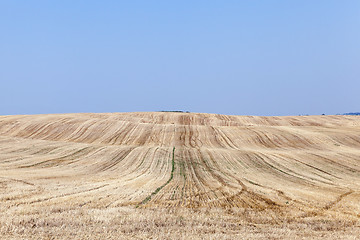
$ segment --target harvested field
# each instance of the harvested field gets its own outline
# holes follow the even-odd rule
[[[193,113],[152,112],[152,113],[57,114],[47,115],[0,116],[0,239],[119,239],[243,239],[267,238],[272,239],[357,239],[360,234],[360,118],[356,116],[301,116],[279,117],[235,116]]]

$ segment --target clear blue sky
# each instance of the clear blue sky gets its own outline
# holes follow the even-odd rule
[[[27,1],[5,0],[0,2],[0,115],[81,112],[120,112],[174,110],[242,115],[268,115],[335,114],[360,110],[360,1],[341,0],[253,1],[136,1],[77,1],[73,0],[49,1]]]

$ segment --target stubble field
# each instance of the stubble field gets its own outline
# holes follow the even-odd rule
[[[235,116],[193,113],[152,112],[152,113],[57,114],[47,115],[0,116],[0,239],[243,239],[359,239],[360,233],[360,118],[356,116],[309,116],[275,117]]]

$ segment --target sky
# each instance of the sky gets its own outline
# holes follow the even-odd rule
[[[73,0],[51,1],[0,0],[0,115],[93,112],[126,112],[176,110],[237,115],[256,115],[265,116],[334,114],[360,111],[360,0],[317,0],[219,1],[208,0],[178,1],[111,1]]]

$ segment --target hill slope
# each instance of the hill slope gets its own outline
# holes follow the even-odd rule
[[[226,209],[237,208],[271,212],[277,216],[288,216],[292,218],[315,216],[327,216],[339,219],[359,219],[360,212],[360,118],[352,116],[311,116],[277,117],[233,116],[210,114],[157,112],[150,113],[66,114],[19,116],[0,116],[0,202],[4,212],[9,213],[25,206],[30,206],[34,209],[65,205],[90,209],[109,209],[118,207],[143,208],[155,208]]]

